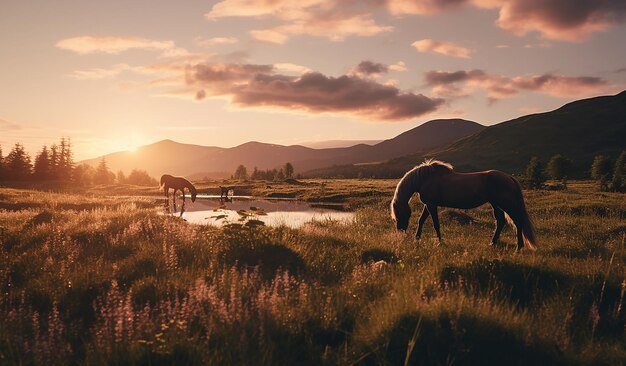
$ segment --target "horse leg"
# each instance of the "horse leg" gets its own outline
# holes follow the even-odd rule
[[[427,206],[429,212],[432,217],[434,229],[435,229],[439,242],[441,242],[441,238],[440,227],[438,217],[437,206],[432,205],[428,205],[430,206]]]
[[[169,210],[169,187],[165,186],[164,187],[164,194],[166,199],[165,204],[165,208],[168,212]]]
[[[494,205],[492,205],[494,218],[496,219],[496,228],[495,230],[491,241],[491,245],[496,246],[499,239],[500,234],[506,223],[505,215],[503,210],[499,208]]]
[[[185,211],[185,200],[186,202],[185,192],[184,188],[181,190],[182,194],[183,201],[181,209],[180,217],[182,217],[182,216]]]
[[[174,189],[173,194],[173,206],[174,214],[177,210],[176,199],[176,195],[177,189]]]
[[[429,216],[429,212],[426,206],[424,206],[418,222],[418,228],[415,237],[418,241],[421,237],[423,226],[425,222]]]

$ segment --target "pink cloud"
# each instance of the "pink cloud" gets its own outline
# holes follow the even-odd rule
[[[468,49],[450,42],[438,41],[430,39],[425,39],[414,42],[412,45],[414,47],[420,52],[425,52],[436,53],[448,56],[463,58],[470,58],[471,51]]]
[[[56,47],[82,54],[99,53],[118,54],[125,51],[133,49],[166,51],[176,49],[175,45],[173,41],[157,41],[138,37],[96,36],[81,36],[61,40],[56,43]]]
[[[195,89],[194,96],[228,96],[233,104],[242,107],[254,107],[273,108],[314,113],[331,113],[344,114],[384,121],[404,120],[417,117],[437,110],[445,101],[410,92],[402,91],[392,85],[382,84],[371,79],[365,79],[355,75],[345,75],[337,77],[328,76],[315,72],[309,72],[299,76],[289,76],[275,73],[273,66],[269,65],[201,64],[187,68],[186,81],[190,91]]]
[[[457,72],[432,71],[425,73],[424,77],[426,84],[432,87],[435,95],[450,97],[460,97],[469,95],[473,89],[483,89],[492,101],[513,96],[524,90],[537,92],[557,97],[577,97],[593,95],[613,90],[608,81],[597,77],[585,76],[574,77],[550,74],[523,76],[519,76],[511,78],[487,73],[482,70],[474,70],[466,71],[462,70]]]

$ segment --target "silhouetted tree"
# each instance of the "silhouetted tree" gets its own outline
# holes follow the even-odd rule
[[[57,179],[59,176],[58,168],[59,164],[59,155],[58,148],[56,144],[52,144],[50,148],[49,156],[50,170],[50,175],[51,179]]]
[[[51,179],[51,165],[49,153],[47,147],[44,145],[41,151],[35,158],[33,172],[33,176],[36,180],[43,181]]]
[[[246,180],[248,178],[247,171],[246,167],[242,165],[239,165],[236,170],[233,176],[234,179],[242,180]]]
[[[5,162],[3,157],[1,145],[0,147],[0,182],[4,181],[6,178]]]
[[[71,176],[71,171],[74,165],[73,160],[71,148],[71,142],[69,138],[61,138],[59,146],[57,166],[57,176],[62,178]]]
[[[154,186],[158,185],[158,181],[154,178],[150,176],[145,170],[133,169],[126,180],[127,183],[130,184],[144,186]]]
[[[86,164],[80,164],[75,167],[72,172],[73,177],[73,181],[77,184],[81,186],[88,186],[92,184],[95,173],[95,169],[93,167]]]
[[[23,147],[20,143],[16,143],[14,147],[11,151],[6,158],[6,168],[8,180],[22,181],[27,180],[31,177],[32,166],[30,157],[25,151]]]
[[[564,186],[568,185],[567,184],[567,178],[571,172],[572,161],[569,159],[559,154],[552,156],[547,165],[546,171],[549,177],[554,180],[560,180]]]
[[[614,167],[613,178],[611,184],[611,189],[618,192],[622,192],[626,191],[626,149],[620,155],[617,160]]]
[[[261,179],[260,177],[258,168],[255,166],[253,169],[253,171],[250,177],[251,180],[257,180]]]
[[[591,169],[591,175],[594,180],[598,181],[600,190],[604,191],[608,190],[608,184],[611,178],[613,172],[613,168],[612,164],[610,160],[607,156],[599,155],[594,158]]]
[[[282,168],[281,169],[277,171],[274,177],[275,182],[276,181],[280,181],[285,179],[285,174]]]
[[[110,171],[107,166],[106,161],[103,157],[97,167],[92,181],[96,184],[112,184],[115,179],[115,174]]]
[[[128,183],[127,182],[127,178],[122,170],[119,170],[116,177],[117,183],[122,184]]]
[[[538,157],[534,156],[531,159],[526,169],[526,180],[528,184],[529,188],[535,189],[540,188],[545,180],[544,170],[541,162]]]
[[[289,162],[287,162],[284,167],[283,169],[284,171],[285,178],[291,178],[293,177],[294,169],[291,163]]]

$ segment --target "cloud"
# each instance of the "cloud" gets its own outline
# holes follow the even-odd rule
[[[477,7],[497,9],[499,13],[496,23],[498,27],[517,35],[522,36],[530,32],[539,32],[544,38],[558,40],[580,42],[595,32],[603,31],[614,25],[622,23],[626,20],[626,2],[622,0],[481,0],[384,0],[383,2],[390,13],[394,15],[431,15],[460,8],[463,4],[470,4]]]
[[[511,0],[507,1],[497,1],[497,5],[500,9],[497,25],[501,28],[518,35],[524,35],[529,32],[536,31],[540,32],[544,38],[571,41],[581,41],[588,37],[591,33],[605,30],[611,26],[623,22],[626,18],[626,2],[622,0],[579,0],[575,1],[567,0]]]
[[[448,56],[463,58],[470,58],[470,50],[450,42],[437,41],[430,39],[424,39],[415,42],[411,45],[414,47],[420,52],[427,52],[436,53]]]
[[[95,68],[88,70],[77,70],[68,75],[69,77],[80,80],[98,80],[115,77],[121,73],[126,70],[130,70],[133,68],[127,64],[117,64],[110,68]]]
[[[22,129],[22,126],[18,125],[20,124],[15,123],[2,119],[0,119],[0,131],[11,131],[18,130]]]
[[[111,54],[118,54],[125,51],[133,49],[166,51],[176,49],[175,45],[173,41],[156,41],[138,37],[96,36],[83,36],[64,39],[57,42],[56,47],[75,52],[79,54],[104,53]]]
[[[388,73],[389,68],[387,65],[370,61],[363,61],[352,69],[353,73],[360,75],[375,75],[384,73]]]
[[[317,72],[308,72],[300,76],[290,76],[276,73],[273,65],[199,64],[187,69],[186,82],[190,90],[202,90],[205,96],[228,96],[233,104],[242,107],[255,107],[274,108],[312,113],[332,113],[345,114],[383,121],[404,120],[417,117],[437,110],[445,102],[441,99],[430,98],[420,94],[402,91],[394,86],[379,83],[371,79],[365,79],[355,75],[345,75],[337,77],[327,76]]]
[[[225,45],[238,43],[240,41],[235,37],[219,37],[207,38],[201,37],[197,37],[193,40],[198,46],[205,47],[210,47],[218,45]]]
[[[307,35],[327,38],[333,41],[343,41],[346,37],[357,36],[368,37],[391,31],[392,27],[377,24],[372,17],[371,4],[367,3],[363,5],[352,1],[328,0],[303,0],[299,1],[287,0],[222,0],[213,6],[210,12],[206,14],[207,18],[213,20],[225,17],[269,17],[281,20],[283,23],[271,28],[251,30],[250,34],[253,38],[260,41],[278,44],[285,44],[292,36]]]
[[[406,64],[402,61],[399,61],[396,63],[388,66],[390,71],[403,72],[407,70]]]
[[[451,97],[460,97],[469,95],[472,90],[478,88],[486,91],[491,100],[495,100],[510,97],[522,91],[533,91],[557,97],[580,97],[584,95],[593,95],[608,91],[612,86],[602,78],[587,76],[580,76],[574,77],[550,74],[511,77],[489,74],[482,70],[475,69],[468,71],[461,70],[453,72],[437,71],[430,71],[424,74],[425,83],[433,88],[433,93],[440,96]]]
[[[316,16],[313,12],[299,20],[267,29],[257,30],[250,31],[251,36],[257,40],[270,43],[283,44],[287,42],[291,36],[304,35],[323,37],[337,42],[351,36],[360,36],[365,37],[378,35],[378,34],[391,31],[392,27],[379,25],[367,14],[360,14],[346,17],[342,15],[322,16]]]
[[[389,12],[394,15],[430,15],[439,13],[446,10],[456,9],[468,1],[466,0],[386,0],[385,3]]]

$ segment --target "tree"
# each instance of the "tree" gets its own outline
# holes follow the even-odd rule
[[[0,145],[0,182],[4,181],[6,177],[5,177],[6,175],[4,163],[4,159],[2,153],[2,149]]]
[[[284,167],[283,169],[284,171],[285,178],[291,178],[293,177],[294,169],[291,163],[289,162],[287,162]]]
[[[97,167],[92,181],[96,184],[112,184],[115,179],[115,174],[110,171],[107,166],[105,158],[103,157]]]
[[[552,157],[549,161],[546,170],[547,174],[551,179],[556,180],[560,180],[565,187],[567,183],[567,178],[571,172],[572,161],[559,154]]]
[[[6,158],[6,165],[7,175],[9,180],[21,181],[28,180],[31,176],[32,167],[31,160],[30,156],[26,153],[23,147],[20,143],[16,143],[14,147],[11,151]]]
[[[117,174],[116,180],[117,178],[117,183],[122,184],[128,183],[127,182],[127,178],[122,170],[119,170]]]
[[[534,156],[531,159],[526,169],[526,180],[530,188],[535,189],[540,188],[545,180],[545,176],[543,172],[544,170],[541,162],[538,157]]]
[[[242,180],[246,180],[248,176],[247,175],[247,170],[245,166],[241,165],[239,165],[236,170],[233,176],[234,179]]]
[[[598,181],[600,190],[608,190],[608,184],[611,178],[613,172],[613,168],[610,160],[607,156],[599,155],[594,158],[591,169],[591,175],[594,180]]]
[[[73,181],[77,184],[81,186],[88,186],[92,184],[95,173],[95,171],[93,167],[86,164],[80,164],[74,168],[72,173],[73,177]]]
[[[36,180],[43,181],[51,179],[51,171],[50,156],[47,147],[44,145],[40,153],[36,156],[34,164],[33,176]]]
[[[626,191],[626,149],[620,155],[617,160],[614,167],[613,178],[611,184],[611,189],[618,192],[622,192]]]
[[[154,186],[158,185],[158,181],[154,178],[150,176],[145,170],[133,169],[126,180],[126,183],[135,185],[146,186]]]
[[[65,177],[69,177],[73,168],[73,161],[71,147],[71,142],[69,138],[61,138],[59,147],[58,156],[57,168],[58,176],[62,178]]]
[[[59,162],[59,157],[58,148],[56,144],[53,144],[50,148],[50,154],[49,152],[50,158],[49,157],[50,169],[50,175],[52,179],[57,179],[60,175],[58,170]]]
[[[277,171],[273,179],[276,181],[281,181],[285,179],[285,174],[282,168],[281,169]]]

